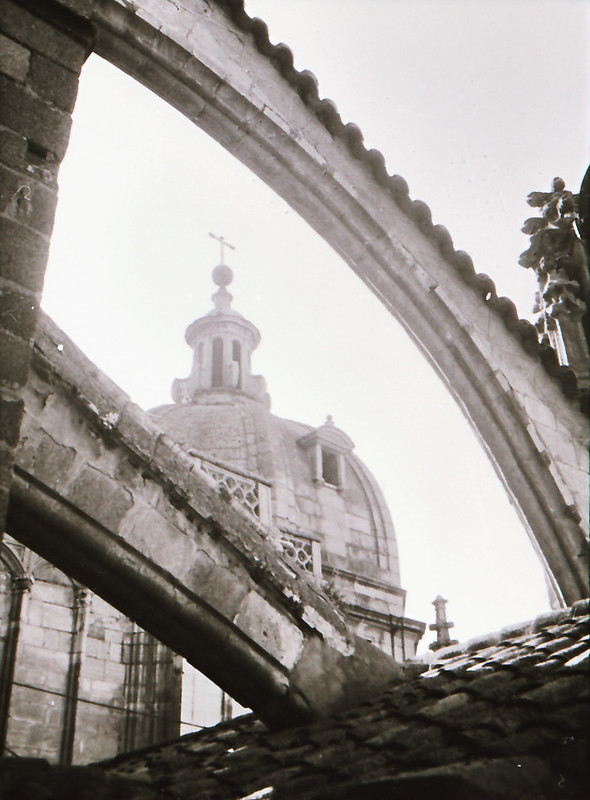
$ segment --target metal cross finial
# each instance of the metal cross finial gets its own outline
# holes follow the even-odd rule
[[[235,251],[236,247],[228,243],[223,236],[218,236],[210,232],[209,235],[213,238],[220,242],[220,264],[223,265],[224,263],[224,246],[229,248]]]

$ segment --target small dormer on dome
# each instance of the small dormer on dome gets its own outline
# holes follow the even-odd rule
[[[194,353],[191,373],[187,379],[175,379],[172,386],[172,397],[176,403],[187,404],[194,402],[197,395],[209,391],[226,391],[242,393],[270,407],[270,399],[266,391],[266,383],[263,377],[251,374],[251,354],[260,342],[260,331],[240,314],[231,308],[232,296],[226,289],[233,279],[233,273],[229,266],[221,262],[212,272],[213,281],[219,287],[212,297],[215,307],[206,315],[197,319],[186,329],[185,338]]]
[[[335,426],[332,416],[328,415],[325,423],[298,440],[297,444],[311,453],[313,478],[316,483],[330,486],[341,490],[345,488],[345,456],[354,450],[354,444],[348,435]]]

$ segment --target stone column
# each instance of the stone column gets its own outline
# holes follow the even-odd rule
[[[60,765],[70,765],[73,760],[80,678],[86,637],[89,599],[89,591],[83,587],[74,588],[72,634],[70,650],[70,657],[67,680],[64,717],[60,750]]]
[[[0,7],[0,189],[0,349],[2,356],[0,363],[0,531],[4,525],[11,482],[14,449],[18,441],[23,407],[22,390],[27,380],[31,352],[57,198],[57,172],[67,148],[80,71],[92,45],[93,29],[91,25],[53,0],[2,0]]]

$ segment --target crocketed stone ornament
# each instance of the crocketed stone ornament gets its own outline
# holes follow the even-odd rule
[[[535,310],[544,317],[556,318],[566,316],[576,321],[585,313],[588,290],[588,267],[577,227],[579,223],[578,196],[565,189],[565,182],[560,178],[554,178],[551,192],[532,192],[527,199],[528,205],[540,209],[542,216],[527,219],[522,229],[531,239],[530,247],[520,255],[519,263],[522,267],[535,269],[539,288]]]

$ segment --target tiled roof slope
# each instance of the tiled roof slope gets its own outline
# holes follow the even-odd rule
[[[388,689],[375,700],[315,724],[279,732],[268,731],[252,714],[157,747],[121,756],[93,767],[59,770],[22,768],[32,792],[17,794],[21,785],[12,760],[0,774],[0,797],[91,797],[95,800],[203,800],[271,798],[275,800],[358,800],[362,798],[484,800],[497,798],[581,800],[589,796],[590,770],[587,750],[589,719],[589,601],[581,601],[570,609],[544,615],[533,622],[503,630],[497,634],[437,652],[435,663],[410,665],[407,680]],[[84,774],[93,793],[84,794]],[[44,795],[34,794],[35,785],[44,789]],[[77,781],[72,796],[68,780]]]
[[[251,34],[260,53],[268,58],[332,135],[342,140],[355,158],[363,162],[381,186],[388,189],[403,212],[413,220],[436,245],[441,253],[462,279],[474,289],[491,309],[502,317],[506,326],[514,335],[526,353],[540,360],[548,374],[558,381],[565,396],[578,401],[583,411],[588,414],[588,394],[579,387],[575,373],[571,368],[561,365],[554,349],[539,341],[536,330],[531,322],[519,318],[515,304],[508,297],[498,296],[494,282],[488,275],[476,272],[472,259],[465,251],[455,249],[450,233],[443,225],[433,223],[431,210],[424,201],[411,199],[407,182],[401,176],[388,174],[384,156],[379,150],[365,148],[362,130],[355,123],[344,123],[333,100],[319,97],[317,78],[310,70],[295,70],[293,53],[285,43],[271,44],[267,25],[260,18],[251,18],[246,12],[243,0],[215,0],[242,30]]]

